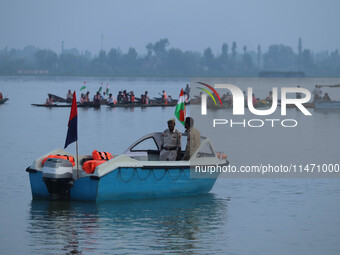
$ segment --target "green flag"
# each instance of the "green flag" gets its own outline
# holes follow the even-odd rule
[[[175,111],[175,115],[178,120],[185,126],[185,115],[186,117],[185,101],[184,97],[183,88],[180,93],[180,94],[177,105]]]

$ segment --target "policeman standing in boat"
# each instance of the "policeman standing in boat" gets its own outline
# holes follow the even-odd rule
[[[178,160],[180,159],[181,145],[181,132],[176,129],[175,128],[175,119],[173,118],[169,120],[168,119],[167,125],[168,123],[168,129],[165,130],[162,135],[163,142],[161,151],[160,152],[160,160],[163,161],[173,161]]]
[[[189,117],[188,116],[185,120],[185,125],[187,136],[187,142],[185,154],[183,157],[183,160],[189,160],[194,152],[197,150],[200,145],[201,140],[201,136],[199,131],[195,128],[194,127],[194,122],[193,118]]]

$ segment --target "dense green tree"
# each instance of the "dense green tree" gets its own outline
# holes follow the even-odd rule
[[[268,52],[264,54],[264,69],[268,70],[283,71],[293,71],[297,69],[297,56],[293,51],[291,47],[282,45],[271,45],[268,50]]]
[[[40,50],[35,53],[35,57],[37,62],[38,68],[42,69],[53,70],[55,69],[57,65],[58,57],[56,53],[50,50]]]
[[[155,55],[161,58],[164,58],[166,55],[166,49],[165,49],[169,44],[169,42],[167,38],[163,38],[165,39],[161,39],[154,44],[152,48],[155,53]]]
[[[49,74],[74,75],[185,75],[190,76],[197,75],[207,75],[226,76],[231,75],[244,76],[256,75],[260,71],[264,70],[271,71],[304,71],[307,75],[340,76],[340,55],[338,50],[331,52],[326,51],[314,53],[308,49],[303,49],[300,37],[296,54],[291,47],[283,45],[270,45],[267,52],[262,53],[261,46],[257,46],[257,52],[248,50],[247,46],[243,46],[243,54],[237,53],[237,45],[235,41],[231,45],[230,54],[228,44],[222,44],[220,55],[215,56],[211,48],[206,48],[202,53],[182,50],[177,48],[168,48],[170,44],[168,39],[164,38],[154,43],[147,43],[146,48],[146,55],[139,55],[135,48],[130,47],[128,51],[124,53],[119,49],[111,49],[107,53],[103,50],[93,57],[90,52],[81,53],[76,49],[64,49],[60,55],[48,49],[39,49],[33,46],[28,46],[23,49],[0,49],[0,74],[4,75],[13,74],[26,74],[36,70],[48,70]]]
[[[213,71],[215,66],[214,63],[215,65],[214,61],[215,63],[215,58],[210,47],[208,47],[208,48],[204,50],[204,63],[207,69],[211,71]]]

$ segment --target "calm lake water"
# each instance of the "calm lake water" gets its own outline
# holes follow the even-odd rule
[[[65,97],[68,89],[76,90],[79,99],[79,89],[87,80],[87,88],[93,96],[102,82],[109,85],[114,97],[120,89],[134,90],[136,97],[148,90],[151,97],[156,97],[164,89],[176,99],[181,89],[190,81],[186,79],[137,78],[80,77],[71,78],[0,77],[0,91],[11,99],[5,104],[0,106],[1,161],[0,196],[0,254],[158,254],[162,253],[183,254],[340,254],[340,178],[295,178],[273,179],[245,178],[241,179],[219,178],[210,194],[202,196],[103,203],[89,203],[32,201],[28,174],[24,171],[34,159],[56,148],[63,148],[66,136],[70,108],[56,108],[52,109],[33,107],[31,103],[44,103],[48,92]],[[312,159],[318,162],[339,163],[340,113],[313,113],[312,118],[306,119],[299,111],[290,110],[288,114],[302,124],[288,131],[283,129],[268,130],[228,129],[229,140],[227,144],[214,140],[216,149],[227,153],[231,164],[237,165],[264,162],[308,162]],[[167,119],[174,117],[174,108],[117,109],[102,106],[100,110],[78,108],[79,154],[90,154],[94,149],[108,151],[114,154],[122,153],[130,144],[146,133],[165,130]],[[272,87],[299,86],[312,90],[315,84],[339,84],[339,79],[285,79],[231,78],[227,82],[246,88],[253,86],[257,97],[265,98]],[[340,100],[340,91],[327,89],[332,98]],[[66,149],[75,153],[75,143]],[[287,140],[296,142],[289,147]],[[230,118],[230,112],[226,112],[226,118]],[[177,122],[178,129],[184,130]],[[202,136],[207,131],[201,130]]]

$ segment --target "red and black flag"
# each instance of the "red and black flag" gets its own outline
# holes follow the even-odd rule
[[[77,129],[77,104],[76,97],[76,93],[74,90],[72,104],[69,121],[68,124],[68,130],[64,148],[65,148],[70,144],[78,140]]]

